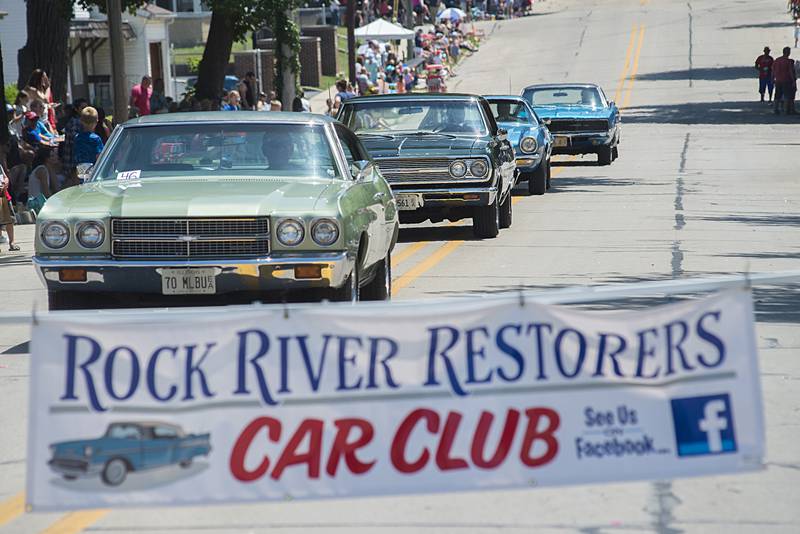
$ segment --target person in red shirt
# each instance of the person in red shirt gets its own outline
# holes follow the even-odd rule
[[[130,106],[137,109],[139,116],[148,115],[151,113],[150,108],[150,98],[152,94],[152,82],[150,76],[144,76],[139,84],[134,85],[131,91]]]
[[[755,60],[755,67],[758,71],[759,77],[759,85],[760,101],[764,102],[765,91],[768,90],[769,100],[772,103],[774,86],[773,80],[772,69],[774,60],[771,56],[769,47],[764,47],[764,53]]]
[[[772,68],[775,87],[774,114],[779,114],[782,101],[786,99],[785,112],[788,114],[795,114],[794,101],[796,90],[796,74],[794,66],[794,60],[789,58],[791,51],[791,47],[784,47],[782,56],[774,61]]]

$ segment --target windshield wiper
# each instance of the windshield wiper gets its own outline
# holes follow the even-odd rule
[[[404,134],[410,136],[429,136],[434,135],[447,137],[453,139],[458,138],[454,135],[437,131],[425,130],[421,130]]]
[[[360,136],[379,137],[387,139],[394,139],[394,135],[376,133],[366,132],[359,132],[358,135]]]

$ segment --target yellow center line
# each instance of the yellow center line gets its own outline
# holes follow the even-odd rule
[[[631,63],[631,57],[634,47],[636,35],[636,25],[634,24],[632,28],[628,47],[626,53],[626,57],[623,71],[619,80],[615,94],[614,101],[619,104],[624,84],[628,74]]]
[[[108,510],[88,510],[84,511],[70,513],[64,516],[39,534],[76,534],[100,520],[108,514]]]
[[[421,242],[417,242],[405,248],[392,256],[392,268],[395,268],[401,263],[410,257],[423,248],[429,243],[423,241]]]
[[[638,43],[632,67],[629,78],[629,82],[625,96],[625,100],[621,108],[622,109],[626,108],[629,104],[634,83],[638,70],[639,60],[644,38],[645,30],[644,25],[640,25]]]
[[[449,241],[434,251],[421,262],[416,265],[393,282],[392,289],[394,293],[406,287],[417,278],[435,266],[465,242],[463,241]]]
[[[0,527],[12,521],[24,513],[25,507],[25,497],[24,492],[21,492],[0,503]]]

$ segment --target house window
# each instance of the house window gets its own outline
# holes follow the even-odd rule
[[[174,7],[173,0],[156,0],[154,3],[159,7],[160,7],[167,10],[172,11]]]
[[[194,12],[194,0],[176,0],[176,12]]]

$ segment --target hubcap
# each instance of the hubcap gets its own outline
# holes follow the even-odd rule
[[[121,460],[113,460],[109,465],[107,469],[107,477],[109,481],[113,484],[117,484],[121,482],[124,478],[126,472],[126,468],[124,464]]]

